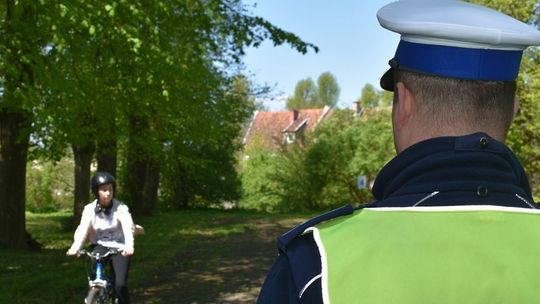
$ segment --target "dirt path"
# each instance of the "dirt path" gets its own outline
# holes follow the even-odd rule
[[[148,286],[139,287],[132,291],[133,303],[187,303],[191,304],[212,303],[254,303],[264,280],[265,275],[272,263],[277,253],[275,240],[277,236],[306,219],[290,219],[277,221],[270,219],[243,219],[248,228],[247,232],[227,238],[203,237],[191,245],[187,250],[177,257],[174,265],[158,271]]]

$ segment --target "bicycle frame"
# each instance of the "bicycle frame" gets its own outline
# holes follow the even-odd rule
[[[96,259],[96,276],[94,280],[89,280],[89,285],[90,287],[95,286],[108,287],[107,284],[108,282],[106,277],[105,276],[105,262],[101,259]],[[99,253],[98,256],[99,258]]]
[[[91,295],[97,294],[97,303],[108,303],[113,289],[112,283],[108,279],[105,272],[106,262],[108,257],[119,253],[116,249],[110,249],[104,254],[97,252],[90,252],[83,249],[79,251],[79,255],[85,255],[89,257],[92,261],[95,261],[95,278],[92,280],[90,275],[88,275],[89,291],[87,299]]]

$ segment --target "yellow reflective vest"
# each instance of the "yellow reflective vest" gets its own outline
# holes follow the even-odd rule
[[[363,209],[349,215],[307,229],[305,233],[313,233],[321,256],[322,272],[322,291],[324,303],[532,303],[540,303],[540,210],[493,206],[452,206],[448,207],[420,207]]]

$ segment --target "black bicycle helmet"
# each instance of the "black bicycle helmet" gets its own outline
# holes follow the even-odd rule
[[[94,197],[98,198],[98,187],[102,185],[108,184],[112,184],[113,186],[113,190],[115,190],[116,186],[116,181],[114,177],[114,176],[107,172],[96,172],[96,173],[92,178],[91,183],[92,193],[96,196]]]

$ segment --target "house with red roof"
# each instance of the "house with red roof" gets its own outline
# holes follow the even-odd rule
[[[330,115],[332,108],[328,106],[323,107],[325,108],[307,109],[273,112],[263,111],[256,111],[249,126],[246,131],[243,142],[245,148],[255,145],[258,147],[267,149],[278,150],[285,145],[296,142],[303,142],[306,133],[314,130],[320,122]]]

